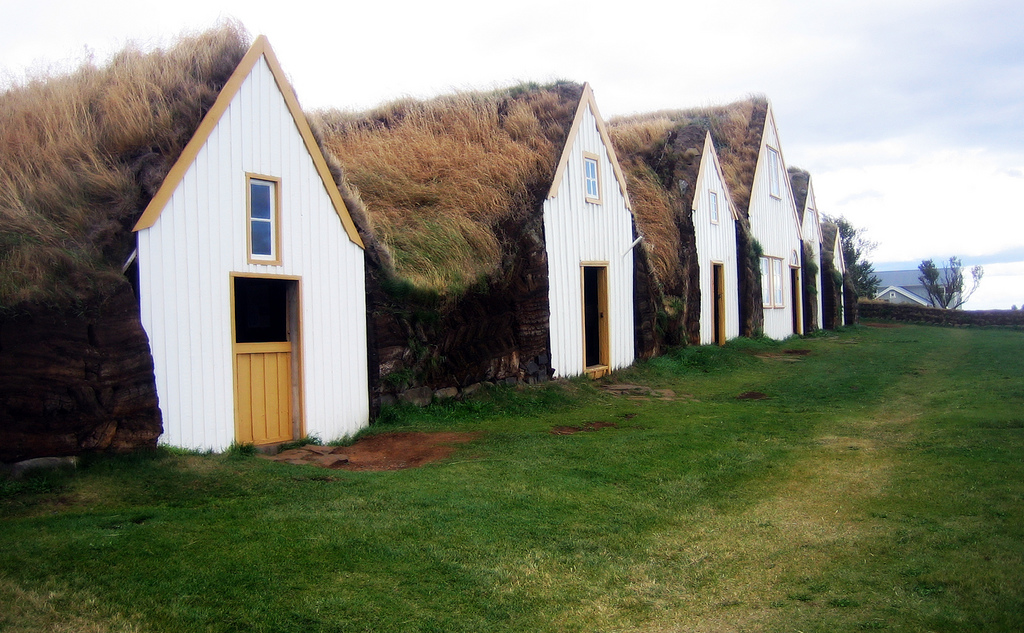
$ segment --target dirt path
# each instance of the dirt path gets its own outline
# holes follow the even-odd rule
[[[268,460],[300,465],[313,465],[333,469],[356,471],[372,471],[395,470],[417,467],[449,457],[460,445],[478,438],[480,433],[436,432],[432,433],[416,432],[397,432],[365,436],[349,446],[327,446],[309,445],[284,451],[276,455],[263,457]]]

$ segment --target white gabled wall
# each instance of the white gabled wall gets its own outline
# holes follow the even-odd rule
[[[811,249],[813,259],[818,269],[813,281],[816,289],[813,299],[817,306],[815,324],[818,329],[823,328],[822,300],[821,255],[822,251],[821,247],[822,237],[820,227],[820,219],[818,213],[811,179],[809,177],[807,188],[808,188],[804,211],[804,220],[802,230],[802,239]],[[812,280],[804,279],[805,286],[809,287]]]
[[[700,169],[692,206],[692,214],[695,232],[701,295],[700,330],[700,344],[714,344],[714,324],[713,263],[723,263],[726,322],[726,339],[737,338],[740,333],[738,306],[737,266],[735,224],[731,202],[712,141],[709,133],[705,140]],[[717,224],[711,222],[710,196],[708,191],[716,191],[718,195],[719,219]]]
[[[633,300],[633,251],[629,248],[633,240],[632,217],[610,161],[592,109],[587,105],[574,140],[555,196],[546,200],[543,206],[546,253],[548,258],[551,361],[556,376],[566,377],[583,374],[584,368],[581,262],[608,262],[608,292],[609,360],[612,369],[626,367],[634,361]],[[602,204],[585,203],[583,163],[583,152],[598,155],[600,163]]]
[[[783,296],[784,306],[780,308],[764,308],[764,335],[781,340],[793,334],[793,309],[790,266],[795,252],[798,263],[801,246],[801,228],[782,150],[780,144],[772,110],[769,106],[752,188],[750,203],[748,212],[752,235],[761,245],[765,256],[783,259]],[[773,197],[770,192],[768,146],[779,152],[779,162],[780,198]]]
[[[303,408],[306,432],[328,440],[354,433],[368,423],[366,320],[363,251],[347,236],[265,58],[259,59],[152,227],[137,232],[142,321],[150,338],[164,428],[161,443],[189,448],[223,450],[231,444],[235,435],[233,360],[231,334],[231,273],[300,276]],[[247,264],[246,172],[280,177],[281,266]]]
[[[845,280],[846,273],[845,260],[842,249],[842,244],[840,235],[837,228],[833,250],[833,269],[840,272]],[[840,308],[839,310],[840,318],[839,316],[840,325],[846,326],[845,315],[845,287],[841,285],[839,295]]]

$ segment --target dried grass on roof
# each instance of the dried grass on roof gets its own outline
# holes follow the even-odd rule
[[[810,181],[810,175],[807,171],[791,165],[787,170],[790,180],[796,206],[800,219],[801,223],[803,222]]]
[[[743,214],[747,210],[767,108],[767,100],[760,96],[730,104],[685,110],[663,111],[612,119],[610,133],[627,178],[639,230],[644,236],[655,273],[661,283],[670,286],[683,275],[679,252],[680,239],[671,202],[673,195],[680,198],[677,205],[681,212],[687,212],[692,204],[693,186],[680,194],[677,189],[679,179],[695,183],[706,132],[710,131],[718,154],[732,201]]]
[[[72,73],[37,75],[0,93],[0,308],[33,301],[65,306],[105,292],[124,282],[120,267],[134,246],[131,227],[249,47],[249,36],[239,24],[229,23],[197,35],[184,37],[170,48],[146,52],[130,46],[101,68],[87,62]]]
[[[453,296],[478,282],[499,277],[514,252],[514,227],[538,207],[549,186],[583,88],[575,84],[558,84],[544,88],[529,86],[488,93],[462,93],[424,101],[404,99],[360,115],[329,110],[313,114],[327,149],[344,165],[349,183],[359,190],[374,231],[390,252],[396,275],[422,288]]]
[[[693,126],[710,132],[716,148],[730,194],[740,213],[746,216],[769,102],[764,96],[757,95],[731,104],[680,110],[670,110],[613,119],[610,124],[616,128],[628,128],[653,122],[657,125],[662,125],[661,121],[670,121],[676,129]]]
[[[667,280],[680,277],[681,265],[679,255],[681,242],[669,193],[670,189],[645,157],[663,143],[674,123],[669,118],[655,117],[649,119],[639,120],[627,125],[614,125],[608,129],[626,179],[638,232],[644,237],[644,244],[654,276],[661,284],[665,284]]]

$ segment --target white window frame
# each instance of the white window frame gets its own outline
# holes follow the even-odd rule
[[[778,150],[769,146],[768,151],[769,183],[769,192],[772,197],[781,199],[781,180],[780,176],[781,164],[780,156]]]
[[[583,175],[585,200],[589,203],[599,204],[602,202],[601,189],[601,169],[600,158],[598,155],[588,152],[583,152]],[[590,173],[589,166],[593,166],[593,173]]]
[[[281,265],[280,230],[280,206],[281,192],[280,179],[275,177],[260,174],[246,173],[246,217],[247,257],[248,263],[268,265]],[[252,196],[254,186],[267,186],[270,190],[270,203],[269,218],[263,218],[253,217]],[[256,224],[269,225],[270,231],[270,254],[254,252],[253,237],[253,229]]]
[[[783,273],[784,262],[782,258],[767,256],[760,257],[762,304],[764,308],[785,308],[784,278]]]
[[[709,190],[710,220],[712,224],[718,224],[720,219],[719,214],[718,196],[717,192],[713,190]]]

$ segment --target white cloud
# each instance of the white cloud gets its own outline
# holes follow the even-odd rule
[[[1020,309],[1024,309],[1024,262],[1012,262],[1014,263],[991,264],[984,266],[984,274],[978,289],[963,308],[967,309],[1008,309],[1015,305]]]
[[[911,162],[871,162],[812,171],[819,208],[826,213],[845,216],[857,226],[867,229],[867,237],[880,243],[871,258],[876,261],[900,261],[930,258],[944,259],[952,255],[967,257],[1007,250],[1022,245],[1021,218],[1024,214],[1024,180],[1008,174],[1017,168],[1007,166],[1010,161],[1024,166],[1024,158],[978,150],[950,149],[930,152]]]

